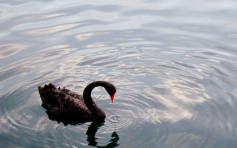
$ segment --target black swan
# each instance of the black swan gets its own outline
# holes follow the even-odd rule
[[[94,88],[98,86],[101,86],[105,88],[105,89],[109,94],[111,98],[112,102],[114,102],[114,97],[116,90],[115,86],[112,84],[108,82],[104,81],[96,81],[91,83],[84,89],[83,96],[72,91],[64,88],[56,88],[53,84],[49,83],[49,84],[44,86],[44,87],[39,86],[38,88],[39,92],[42,102],[42,106],[46,109],[49,116],[50,117],[59,121],[62,120],[68,120],[75,121],[78,123],[86,122],[88,121],[99,122],[104,120],[106,116],[103,110],[98,107],[92,99],[91,97],[91,93]]]

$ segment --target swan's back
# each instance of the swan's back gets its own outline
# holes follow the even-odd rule
[[[87,121],[91,121],[93,119],[93,115],[92,114],[84,103],[83,96],[76,93],[70,90],[63,88],[56,88],[53,84],[49,83],[49,84],[44,86],[44,87],[39,86],[38,88],[39,92],[42,102],[42,106],[46,108],[47,112],[52,116],[77,120],[79,120],[83,122]]]

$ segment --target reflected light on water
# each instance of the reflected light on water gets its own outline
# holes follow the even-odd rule
[[[26,35],[35,35],[33,36],[47,35],[61,31],[62,31],[74,28],[80,25],[81,25],[81,23],[77,23],[75,24],[71,24],[61,25],[50,27],[45,28],[37,29],[26,31],[23,33]]]
[[[1,48],[0,53],[0,58],[6,58],[12,56],[13,56],[18,53],[32,46],[28,44],[27,46],[27,44],[19,43],[13,43],[11,44],[4,44],[0,45],[0,50]]]
[[[90,38],[103,35],[110,34],[110,32],[89,32],[91,33],[86,33],[80,34],[76,36],[76,39],[81,40],[81,41],[90,39]]]

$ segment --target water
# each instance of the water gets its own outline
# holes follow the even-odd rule
[[[196,1],[179,0],[175,1],[127,1],[58,1],[54,0],[48,1],[43,0],[31,1],[11,1],[1,0],[0,5],[0,147],[94,147],[98,146],[117,147],[206,147],[214,148],[221,147],[236,147],[237,143],[237,63],[237,2],[233,0],[217,1],[206,0]],[[108,114],[105,122],[98,125],[89,123],[74,125],[65,125],[49,119],[42,106],[37,87],[50,82],[58,86],[64,86],[69,89],[81,93],[86,85],[94,80],[104,80],[112,82],[117,88],[114,104],[109,100],[109,96],[103,89],[98,88],[93,91],[94,100]]]

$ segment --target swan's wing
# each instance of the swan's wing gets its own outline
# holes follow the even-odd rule
[[[92,120],[92,114],[86,106],[85,104],[82,96],[74,92],[64,88],[63,89],[59,88],[56,88],[54,85],[50,84],[48,85],[43,86],[45,87],[39,87],[39,92],[42,100],[42,104],[48,111],[51,115],[55,116],[79,119],[83,121],[88,121]]]
[[[82,100],[84,103],[83,96],[77,93],[65,88],[62,88],[61,90],[60,86],[58,89],[60,90],[67,95],[68,95],[75,98],[76,99]]]

